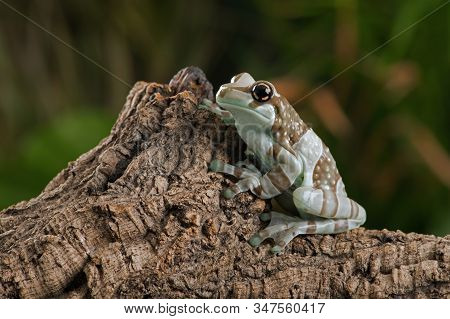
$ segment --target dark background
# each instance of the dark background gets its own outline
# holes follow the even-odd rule
[[[200,66],[216,88],[237,73],[247,71],[257,79],[271,80],[292,103],[307,95],[295,107],[303,119],[312,126],[330,148],[338,164],[349,194],[366,208],[369,217],[365,227],[397,229],[441,235],[450,233],[450,160],[448,155],[450,114],[450,4],[446,5],[422,21],[425,16],[447,1],[334,0],[240,1],[88,1],[67,0],[21,1],[7,0],[18,10],[129,84],[142,80],[166,83],[179,69],[189,65]],[[3,4],[0,2],[0,208],[37,195],[55,174],[106,136],[123,104],[129,87],[43,31]],[[324,86],[308,95],[313,90],[399,33],[400,35]]]

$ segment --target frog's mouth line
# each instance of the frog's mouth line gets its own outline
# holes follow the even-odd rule
[[[273,119],[257,111],[246,106],[241,106],[224,102],[215,101],[218,104],[226,110],[230,111],[232,114],[233,109],[240,112],[247,112],[251,114],[254,116],[260,117],[262,121],[267,121],[271,122],[272,120]]]

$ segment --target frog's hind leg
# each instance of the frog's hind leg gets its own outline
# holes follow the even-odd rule
[[[293,201],[298,210],[316,216],[327,219],[342,220],[346,220],[348,229],[337,227],[331,233],[337,233],[355,228],[363,224],[366,219],[366,213],[363,207],[351,199],[347,197],[346,193],[341,191],[336,192],[328,189],[316,189],[309,187],[298,187],[293,193]],[[330,229],[317,229],[314,233],[330,233]]]
[[[310,220],[306,220],[299,217],[287,215],[273,211],[268,214],[263,214],[261,219],[267,219],[270,215],[270,222],[268,226],[253,236],[249,241],[250,245],[255,247],[260,245],[266,238],[271,238],[275,241],[275,245],[270,249],[274,253],[280,253],[293,238],[301,234],[314,234],[318,233],[323,234],[329,234],[347,230],[349,226],[347,219],[331,219],[315,218]]]

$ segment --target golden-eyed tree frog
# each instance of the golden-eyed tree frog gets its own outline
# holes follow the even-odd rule
[[[233,165],[217,160],[211,161],[210,170],[235,176],[239,181],[222,193],[224,197],[231,198],[237,194],[249,190],[262,199],[275,198],[280,205],[289,212],[299,214],[292,216],[273,211],[261,215],[261,220],[270,220],[269,225],[249,239],[249,243],[256,247],[267,238],[271,238],[276,242],[271,251],[278,254],[298,234],[332,234],[346,231],[362,225],[366,219],[366,213],[363,207],[348,197],[341,177],[336,167],[336,163],[327,147],[311,128],[306,125],[286,99],[278,93],[273,85],[266,81],[255,81],[249,73],[242,73],[233,77],[230,83],[222,85],[216,95],[216,104],[205,98],[200,106],[216,114],[226,122],[235,126],[239,135],[247,145],[247,154],[251,154],[258,159],[258,168],[248,160]]]

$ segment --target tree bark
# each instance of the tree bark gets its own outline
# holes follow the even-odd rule
[[[407,234],[397,231],[358,229],[338,235],[308,235],[296,237],[281,256],[274,256],[269,252],[270,242],[254,250],[246,241],[249,237],[263,227],[257,215],[270,208],[270,202],[259,199],[249,193],[243,193],[229,201],[220,196],[221,189],[234,181],[221,174],[208,172],[208,164],[213,157],[232,162],[241,156],[243,146],[233,127],[224,127],[215,116],[196,107],[203,97],[213,98],[212,87],[201,70],[190,66],[177,73],[168,85],[139,82],[132,88],[122,111],[109,136],[58,174],[36,198],[13,205],[0,213],[0,298],[34,298],[51,297],[74,298],[375,298],[450,298],[450,236],[439,238],[431,235]]]

